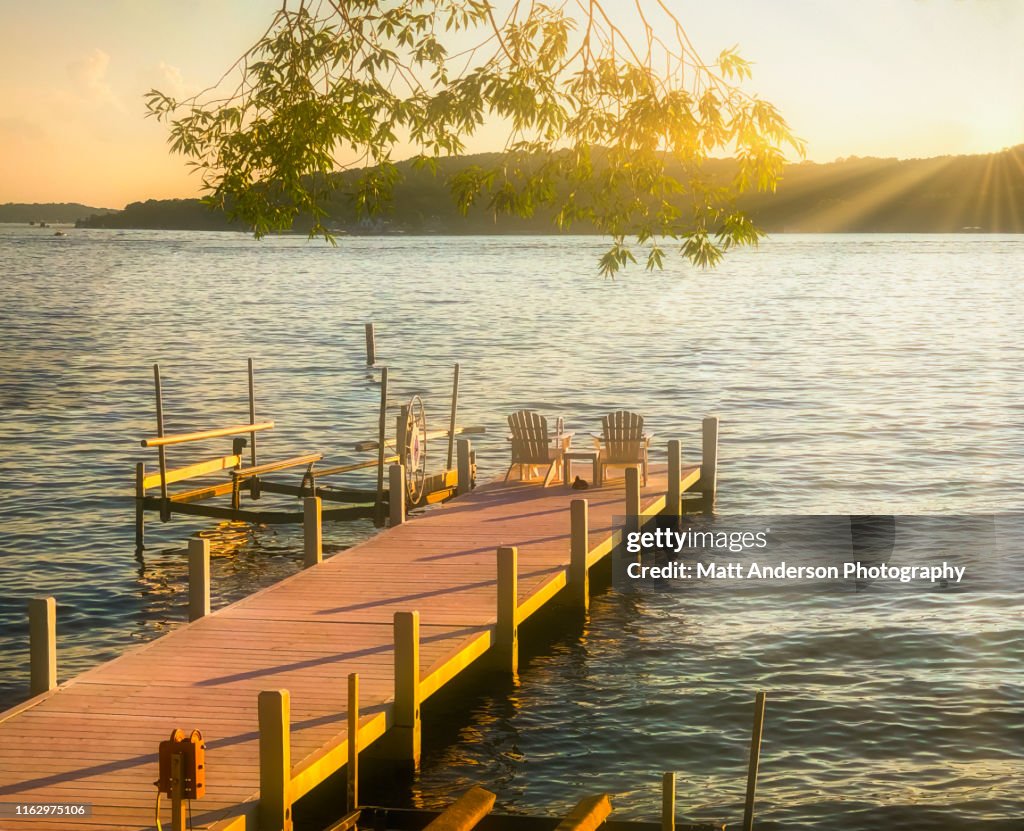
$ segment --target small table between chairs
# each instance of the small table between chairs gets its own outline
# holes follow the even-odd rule
[[[567,449],[563,454],[563,479],[566,487],[570,487],[573,481],[571,477],[571,465],[572,461],[588,462],[592,465],[593,475],[593,482],[595,486],[601,486],[601,473],[599,461],[600,451],[596,449]]]

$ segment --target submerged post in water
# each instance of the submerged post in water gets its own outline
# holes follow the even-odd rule
[[[375,344],[374,323],[365,323],[366,358],[366,362],[367,366],[372,366],[376,363],[375,356]]]
[[[675,772],[667,772],[663,774],[662,785],[662,801],[661,824],[661,831],[675,831]]]
[[[717,416],[710,416],[703,419],[702,432],[702,452],[701,473],[699,487],[703,494],[704,510],[709,513],[713,513],[717,491],[717,473],[719,420]]]
[[[756,693],[754,719],[749,758],[743,825],[743,831],[752,831],[753,827],[754,804],[758,771],[761,742],[762,739],[766,694],[763,690]]]

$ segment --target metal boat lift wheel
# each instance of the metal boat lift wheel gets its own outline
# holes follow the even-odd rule
[[[426,418],[423,402],[419,395],[413,395],[407,407],[407,417],[402,458],[405,469],[405,476],[407,499],[410,505],[417,505],[423,496],[426,478],[427,439]]]

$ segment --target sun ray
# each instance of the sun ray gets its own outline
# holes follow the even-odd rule
[[[812,220],[815,228],[854,230],[865,220],[933,178],[952,163],[952,158],[946,157],[906,163],[896,173],[885,173],[880,180],[867,183],[859,189],[853,189],[841,200],[818,211]]]

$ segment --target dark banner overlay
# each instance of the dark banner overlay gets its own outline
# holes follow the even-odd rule
[[[622,517],[623,539],[613,554],[613,585],[622,591],[687,589],[743,591],[757,588],[863,592],[898,591],[1006,592],[1024,589],[1024,514],[959,516],[857,515],[802,516],[792,515],[715,518],[701,516],[659,517],[638,530],[636,517]]]

